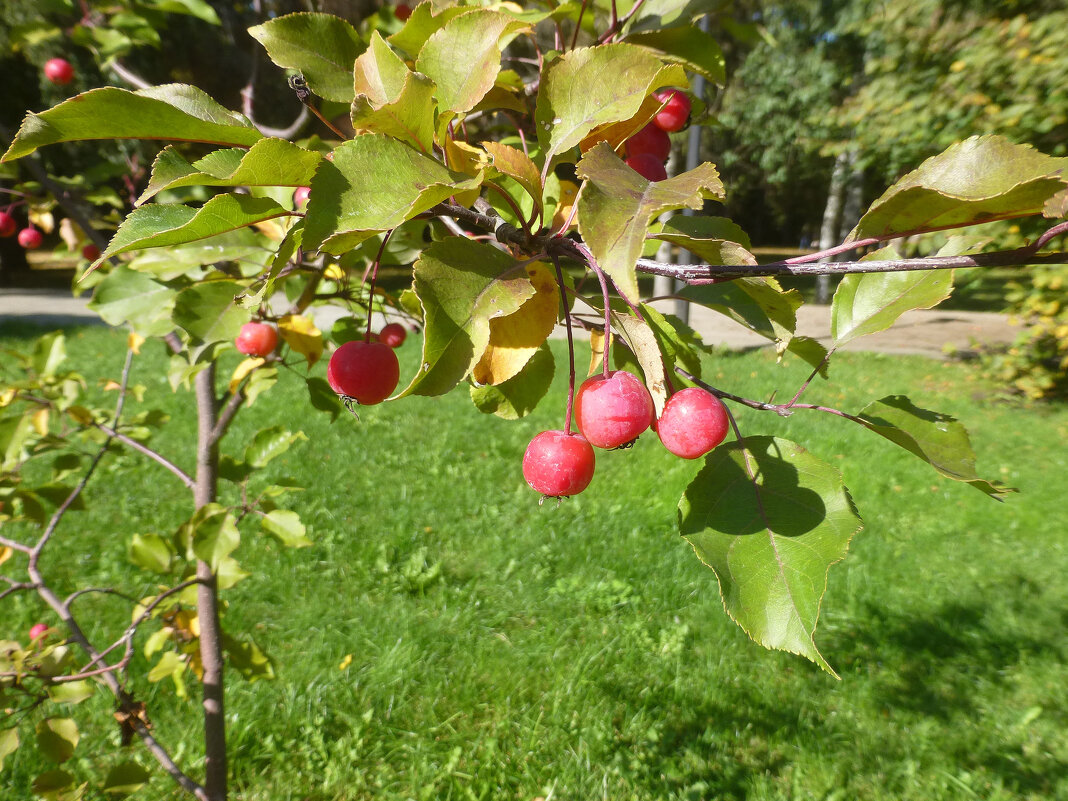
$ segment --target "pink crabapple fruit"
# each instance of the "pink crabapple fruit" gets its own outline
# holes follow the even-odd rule
[[[655,157],[647,153],[639,153],[627,157],[624,162],[632,169],[647,180],[653,182],[663,181],[667,178],[667,174],[664,164]]]
[[[94,244],[90,243],[84,246],[81,251],[82,258],[88,261],[93,262],[99,258],[101,254],[99,247]]]
[[[589,442],[581,434],[559,430],[547,430],[536,435],[529,444],[525,452],[522,465],[524,478],[534,490],[548,497],[565,497],[581,493],[591,482],[595,467],[595,454]]]
[[[295,207],[299,208],[307,203],[310,193],[310,187],[304,186],[299,186],[294,190],[293,197],[293,202]]]
[[[399,381],[399,363],[393,348],[380,342],[351,341],[343,344],[333,353],[328,364],[327,377],[331,388],[340,396],[351,399],[364,406],[380,403],[392,394]]]
[[[727,411],[721,400],[705,390],[697,387],[688,387],[673,394],[667,401],[656,425],[657,434],[667,450],[677,456],[687,459],[695,459],[704,455],[723,442],[729,429],[729,419]]]
[[[37,623],[30,628],[29,633],[29,638],[31,642],[36,640],[47,632],[48,626],[43,623]]]
[[[609,372],[608,377],[598,374],[584,381],[575,395],[574,410],[576,424],[583,435],[591,445],[605,449],[624,447],[631,443],[648,428],[655,414],[653,400],[641,380],[627,371],[618,370]]]
[[[17,240],[20,246],[27,250],[33,250],[39,248],[43,242],[43,236],[41,232],[34,228],[24,228],[18,232]]]
[[[626,140],[626,151],[628,156],[633,156],[643,153],[653,156],[662,162],[666,161],[670,155],[671,143],[667,133],[652,123],[650,123]]]
[[[392,348],[400,347],[406,339],[407,332],[405,328],[401,323],[389,323],[382,328],[378,335],[378,341]]]
[[[253,321],[243,325],[235,341],[235,345],[238,351],[249,356],[264,357],[272,353],[278,345],[278,332],[274,327],[266,323]]]
[[[51,58],[43,65],[43,71],[46,78],[52,83],[56,85],[67,85],[74,79],[75,73],[73,66],[67,61],[61,58]]]
[[[10,214],[6,212],[0,212],[0,237],[6,238],[14,235],[17,230],[17,223],[14,217]]]
[[[667,103],[664,107],[654,118],[654,123],[664,131],[669,133],[680,130],[686,123],[689,117],[691,109],[691,101],[685,94],[677,90],[664,90],[653,93],[655,98],[660,103]]]

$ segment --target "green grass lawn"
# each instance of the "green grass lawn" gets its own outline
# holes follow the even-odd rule
[[[258,482],[291,476],[308,488],[290,501],[308,525],[314,547],[285,551],[250,528],[236,557],[255,575],[226,594],[228,627],[252,631],[276,661],[277,681],[229,684],[227,709],[236,799],[275,801],[474,799],[589,801],[872,799],[1062,799],[1068,797],[1068,554],[1063,492],[1068,464],[1068,408],[1000,405],[967,365],[850,352],[834,359],[830,381],[814,384],[806,398],[853,411],[886,394],[907,393],[918,405],[956,415],[970,428],[982,474],[1022,489],[1002,505],[945,478],[883,439],[828,415],[799,412],[789,419],[742,409],[742,431],[789,436],[841,470],[867,525],[831,574],[816,643],[843,678],[838,682],[801,658],[756,647],[724,614],[714,577],[674,530],[675,505],[698,465],[671,458],[648,434],[631,450],[598,454],[598,474],[583,496],[542,506],[521,478],[520,459],[533,433],[561,425],[566,387],[562,369],[550,396],[533,416],[512,424],[478,414],[462,390],[440,399],[413,398],[330,420],[307,405],[302,382],[286,378],[238,419],[226,444],[238,453],[258,429],[280,423],[308,434]],[[132,456],[114,461],[89,490],[90,511],[70,517],[60,530],[47,572],[67,589],[75,575],[94,584],[121,583],[147,595],[156,584],[125,558],[125,538],[136,532],[170,533],[190,511],[181,487],[163,470]],[[750,397],[788,396],[807,372],[802,365],[780,366],[765,352],[721,355],[705,365],[709,382]],[[160,374],[164,354],[152,347],[138,362],[133,381],[146,385],[146,405],[162,405],[174,418],[155,444],[185,467],[192,465],[190,395],[172,394]],[[134,683],[135,693],[149,704],[158,736],[197,772],[197,705],[175,700],[171,684]],[[71,772],[111,763],[118,736],[101,692],[73,712],[84,732]],[[72,329],[69,350],[89,381],[119,373],[124,337],[104,329]],[[13,801],[31,798],[28,783],[43,768],[30,747],[6,762],[0,784]],[[43,613],[27,599],[2,606],[0,637],[16,636]],[[100,629],[129,619],[120,603],[82,607]],[[160,771],[138,798],[179,798]],[[419,357],[416,340],[401,348],[402,374],[410,376]],[[16,328],[0,329],[0,345],[25,345]]]

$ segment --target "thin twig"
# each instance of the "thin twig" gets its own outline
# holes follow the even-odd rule
[[[94,423],[95,427],[109,437],[119,441],[151,459],[167,469],[179,479],[188,489],[192,489],[194,485],[193,479],[180,468],[168,459],[152,449],[133,439],[127,435],[104,424]]]

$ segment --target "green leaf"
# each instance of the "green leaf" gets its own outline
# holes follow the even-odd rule
[[[128,543],[127,552],[128,559],[134,564],[145,569],[158,573],[166,573],[170,571],[174,554],[173,547],[162,536],[155,534],[135,534]]]
[[[758,260],[749,251],[749,238],[741,228],[728,219],[719,217],[676,215],[661,226],[660,230],[651,234],[657,239],[681,246],[710,264],[742,265],[755,266]]]
[[[147,676],[148,681],[154,683],[169,677],[180,677],[186,668],[186,664],[181,659],[178,654],[173,651],[168,651],[163,654],[158,662],[152,667]]]
[[[36,727],[37,743],[39,749],[45,757],[54,762],[61,763],[70,759],[79,741],[80,737],[77,725],[73,719],[67,718],[47,718],[39,722]]]
[[[457,193],[478,187],[481,180],[450,171],[438,161],[391,137],[379,134],[361,134],[335,149],[333,162],[322,162],[313,182],[306,216],[303,242],[306,250],[315,249],[340,256],[376,233],[395,228],[406,220]]]
[[[452,19],[431,35],[420,50],[415,68],[429,77],[436,86],[439,113],[451,112],[462,113],[473,109],[493,86],[500,70],[502,49],[521,32],[529,30],[529,26],[507,14],[486,9],[475,9]]]
[[[304,547],[312,545],[312,541],[306,537],[306,530],[297,513],[289,510],[273,510],[261,518],[261,524],[263,529],[275,537],[283,544],[289,547]]]
[[[0,768],[3,768],[3,763],[5,758],[16,751],[19,746],[19,742],[18,727],[11,728],[0,730]]]
[[[41,378],[48,378],[54,376],[55,372],[66,357],[65,338],[62,332],[53,332],[37,339],[34,343],[34,348],[32,356],[34,372]]]
[[[381,133],[402,141],[428,155],[433,154],[435,104],[433,99],[435,87],[430,79],[419,73],[411,72],[404,63],[389,47],[378,32],[374,31],[367,51],[357,59],[355,66],[355,96],[349,113],[354,130],[361,133]]]
[[[154,280],[149,276],[120,265],[111,270],[97,287],[88,306],[110,325],[117,326],[128,324],[139,334],[146,337],[161,336],[173,330],[174,324],[171,318],[177,295],[176,291]]]
[[[273,62],[281,67],[295,69],[303,75],[312,92],[327,100],[350,104],[353,99],[353,66],[356,59],[365,49],[365,44],[355,29],[347,22],[334,15],[318,13],[295,13],[276,18],[248,30],[249,34],[264,46]]]
[[[702,75],[710,82],[722,86],[726,80],[725,63],[723,54],[715,38],[694,25],[686,25],[632,33],[626,36],[626,41],[649,49],[665,60],[680,64],[688,70]]]
[[[1017,145],[999,136],[989,135],[972,137],[927,160],[888,189],[867,211],[846,240],[853,241],[870,237],[889,237],[970,225],[995,220],[1042,213],[1044,204],[1068,184],[1068,158],[1054,158],[1041,153],[1026,145]]]
[[[240,544],[240,535],[233,517],[227,509],[214,502],[198,509],[191,521],[193,528],[193,551],[197,558],[210,564],[213,571],[217,570],[222,560],[228,557]]]
[[[245,453],[245,462],[255,469],[264,468],[270,461],[286,452],[295,442],[308,439],[302,432],[293,433],[280,426],[274,426],[257,432],[252,441],[247,447]]]
[[[754,437],[720,446],[705,458],[704,466],[686,490],[679,504],[679,529],[702,561],[716,572],[725,609],[753,640],[765,646],[802,655],[835,675],[815,645],[814,636],[829,566],[845,557],[850,539],[862,526],[839,472],[792,442],[772,437]]]
[[[239,563],[231,557],[226,557],[219,561],[218,567],[215,571],[216,579],[219,590],[229,589],[250,576],[251,574],[240,567]]]
[[[859,421],[870,430],[903,448],[929,464],[942,475],[951,479],[967,483],[997,500],[1002,500],[1007,493],[1016,491],[997,482],[991,482],[980,478],[975,469],[975,455],[966,429],[951,416],[916,407],[906,396],[888,396],[867,405],[859,414]]]
[[[457,237],[451,237],[428,246],[414,266],[413,286],[423,307],[425,324],[421,367],[399,398],[410,394],[441,395],[455,387],[482,355],[489,341],[490,319],[506,316],[514,312],[536,292],[523,266],[508,254],[489,245]]]
[[[33,782],[33,792],[49,801],[71,801],[81,797],[81,792],[68,793],[64,791],[71,787],[75,781],[74,777],[65,771],[58,769],[54,769],[38,775]]]
[[[649,323],[627,312],[621,312],[613,310],[610,317],[612,330],[620,335],[641,368],[642,377],[654,403],[656,417],[660,416],[668,396],[664,362],[657,339]]]
[[[586,180],[579,199],[579,230],[601,268],[612,278],[618,290],[633,304],[639,301],[636,264],[642,253],[650,223],[662,212],[685,207],[700,209],[706,198],[724,198],[723,187],[715,167],[706,162],[695,169],[660,182],[649,182],[624,163],[607,144],[602,143],[588,151],[577,166],[578,175]]]
[[[99,139],[145,139],[204,142],[229,146],[250,146],[263,137],[246,117],[224,108],[195,86],[172,84],[133,92],[111,87],[90,90],[39,114],[28,113],[14,140],[1,161],[8,161],[23,157],[46,145],[63,142]]]
[[[682,380],[674,373],[677,364],[696,377],[700,377],[701,371],[700,350],[704,349],[698,333],[675,316],[664,316],[656,309],[646,304],[641,304],[642,315],[655,337],[663,360],[665,373],[674,380]]]
[[[129,214],[119,227],[105,251],[94,264],[94,268],[102,262],[120,253],[147,248],[170,247],[197,241],[243,228],[267,220],[283,216],[293,216],[293,211],[282,207],[271,198],[232,194],[221,194],[212,198],[199,209],[179,204],[155,204],[136,209]]]
[[[221,23],[214,9],[204,0],[138,0],[140,5],[160,11],[169,13],[184,14],[196,17],[209,24],[220,25]]]
[[[547,343],[543,343],[523,368],[517,375],[498,385],[471,386],[470,393],[473,403],[479,411],[495,415],[506,420],[513,420],[524,416],[532,411],[547,393],[555,371],[555,360]]]
[[[458,6],[438,7],[433,3],[419,3],[414,6],[411,15],[401,30],[389,37],[389,42],[414,58],[418,56],[427,40],[438,30],[454,18],[472,10],[470,7]]]
[[[905,311],[930,308],[945,300],[952,290],[953,270],[930,270],[881,273],[851,274],[844,277],[839,284],[832,299],[831,316],[831,334],[836,348],[858,337],[888,329]],[[885,248],[876,253],[870,254],[864,258],[879,257],[889,251],[896,256],[892,248]]]
[[[222,636],[222,646],[229,659],[229,665],[236,669],[247,681],[254,681],[262,679],[274,679],[275,675],[270,658],[251,640],[240,640],[224,632]]]
[[[538,137],[548,166],[557,155],[577,145],[598,126],[629,119],[639,112],[643,99],[662,86],[688,86],[684,70],[677,65],[664,66],[661,60],[643,48],[625,42],[589,48],[580,48],[561,55],[543,68],[538,94],[535,117]]]
[[[193,163],[187,161],[170,145],[159,153],[153,165],[150,182],[137,201],[138,206],[163,190],[189,186],[304,186],[309,184],[322,157],[319,153],[307,150],[281,139],[261,139],[248,150],[236,148],[215,151]]]
[[[783,291],[775,279],[766,277],[737,279],[719,284],[686,287],[679,293],[684,297],[728,317],[748,329],[773,341],[786,343],[790,340],[796,327],[796,310],[804,303],[800,293],[795,290]]]
[[[48,694],[51,701],[58,704],[69,704],[76,705],[86,700],[93,695],[95,685],[87,680],[81,680],[54,684],[48,687]]]
[[[137,763],[130,761],[126,761],[113,766],[109,771],[106,777],[102,788],[105,793],[120,795],[130,795],[145,785],[151,779],[151,773]]]
[[[234,300],[245,288],[243,284],[228,280],[218,280],[193,285],[179,292],[176,297],[173,318],[174,322],[191,335],[196,343],[201,344],[232,340],[240,331],[241,326],[250,320],[250,313]]]
[[[339,414],[344,408],[335,391],[331,388],[326,380],[317,377],[307,379],[309,401],[313,408],[330,414],[331,420],[335,420]]]

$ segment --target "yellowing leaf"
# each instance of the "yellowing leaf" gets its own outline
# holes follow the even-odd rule
[[[306,358],[310,368],[321,356],[324,348],[322,333],[310,318],[299,315],[286,315],[278,321],[278,329],[282,338],[292,349]]]
[[[345,276],[344,270],[338,265],[332,263],[326,267],[323,273],[324,278],[331,280],[340,281],[344,280]]]
[[[445,147],[447,166],[452,170],[469,175],[478,175],[490,161],[487,154],[481,149],[463,142],[458,141],[447,137]]]
[[[353,660],[352,654],[346,654],[340,663],[338,669],[342,671],[346,670],[351,664]]]
[[[49,425],[49,409],[45,408],[39,410],[32,415],[32,424],[36,432],[42,437],[47,436]]]
[[[79,424],[84,425],[89,425],[93,423],[94,419],[92,413],[84,407],[75,405],[70,407],[66,410],[67,414]]]
[[[577,219],[572,218],[572,213],[578,194],[579,187],[575,183],[568,181],[560,181],[560,197],[553,218],[551,226],[554,229],[560,229],[570,218],[572,221],[572,227],[577,223]]]
[[[472,376],[479,385],[498,385],[518,374],[546,339],[555,327],[559,302],[557,287],[553,274],[544,264],[537,263],[528,265],[527,272],[536,293],[511,315],[489,319],[489,342],[481,358],[472,371]]]
[[[16,394],[16,390],[12,388],[6,388],[0,392],[0,408],[8,406],[15,398]]]
[[[9,560],[13,554],[13,550],[9,547],[0,547],[0,564],[2,564]]]
[[[595,330],[591,330],[590,335],[591,357],[587,377],[602,370],[606,337],[602,331]]]
[[[140,346],[146,341],[145,337],[133,331],[131,331],[128,336],[128,349],[130,350],[135,354],[140,354]]]
[[[235,369],[233,374],[229,383],[229,392],[234,395],[240,386],[241,382],[254,370],[264,364],[266,360],[260,357],[244,359]]]

